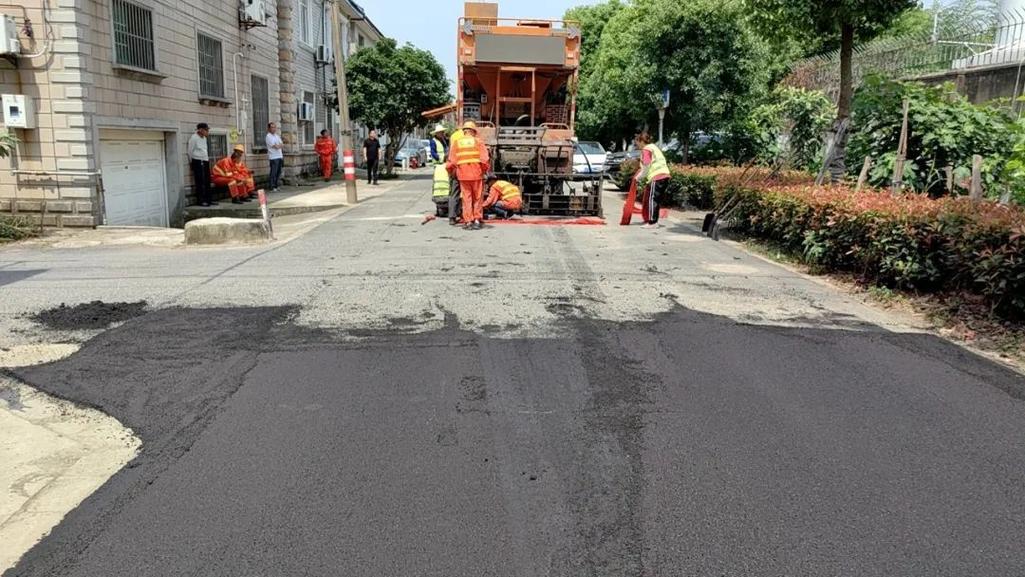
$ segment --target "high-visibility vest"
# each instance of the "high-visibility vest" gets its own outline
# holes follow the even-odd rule
[[[473,136],[464,134],[461,138],[453,142],[452,146],[454,152],[456,165],[478,164],[482,162],[477,139]]]
[[[509,182],[500,180],[495,182],[492,186],[498,188],[502,201],[510,201],[511,199],[521,197],[520,189],[515,185]]]
[[[449,174],[445,166],[443,164],[436,166],[433,179],[433,197],[448,197],[450,194],[450,179]]]
[[[654,144],[648,144],[643,148],[652,154],[652,161],[650,165],[646,176],[648,181],[654,180],[655,177],[663,175],[670,176],[671,174],[668,164],[664,155],[660,149]]]
[[[433,162],[440,163],[444,163],[446,159],[446,150],[444,144],[440,139],[434,138],[433,140],[438,158],[439,159]]]

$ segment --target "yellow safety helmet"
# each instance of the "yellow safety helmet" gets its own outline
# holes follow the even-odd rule
[[[462,129],[465,130],[472,130],[476,132],[477,128],[477,127],[474,121],[467,121],[463,124]]]

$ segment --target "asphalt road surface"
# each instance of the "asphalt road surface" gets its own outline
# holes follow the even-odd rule
[[[699,237],[685,224],[663,229],[500,227],[473,234],[435,223],[420,227],[412,215],[430,209],[428,182],[411,182],[277,248],[201,255],[186,251],[17,254],[7,271],[42,270],[5,286],[22,309],[48,300],[47,289],[89,300],[104,287],[121,297],[149,300],[151,312],[94,336],[68,360],[18,371],[17,376],[42,390],[99,408],[133,429],[144,441],[140,456],[76,509],[5,576],[523,576],[1008,576],[1025,574],[1025,379],[933,336],[886,326],[885,317],[796,274]]]

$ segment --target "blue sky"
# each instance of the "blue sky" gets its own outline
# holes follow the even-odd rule
[[[420,48],[432,52],[447,71],[450,81],[455,78],[455,47],[458,18],[463,15],[463,0],[357,0],[369,17],[385,35],[394,38],[401,44],[408,42]],[[499,17],[559,19],[569,7],[587,4],[596,4],[599,0],[499,0]]]

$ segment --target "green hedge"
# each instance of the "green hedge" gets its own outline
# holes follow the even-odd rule
[[[742,233],[772,241],[820,272],[843,271],[854,273],[865,282],[921,292],[964,291],[984,296],[995,312],[1006,317],[1025,318],[1025,209],[959,198],[932,199],[920,194],[891,195],[888,191],[866,190],[857,193],[848,186],[817,187],[807,183],[752,180],[740,174],[740,168],[714,174],[713,195],[740,194],[735,226]]]

